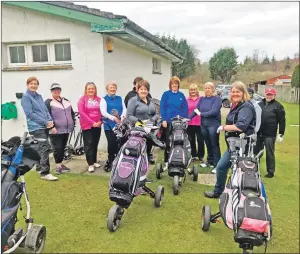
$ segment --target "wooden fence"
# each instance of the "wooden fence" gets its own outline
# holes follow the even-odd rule
[[[299,104],[300,100],[300,88],[298,88],[287,86],[280,86],[258,85],[257,93],[260,95],[265,96],[265,88],[268,87],[272,87],[276,89],[276,97],[278,100],[290,103],[294,103]]]

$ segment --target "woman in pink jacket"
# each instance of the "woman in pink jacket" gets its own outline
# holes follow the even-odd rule
[[[94,168],[100,167],[100,164],[97,163],[97,156],[98,144],[100,139],[101,133],[101,126],[102,122],[101,119],[102,117],[100,109],[100,99],[97,95],[97,90],[96,85],[92,82],[88,82],[85,86],[84,96],[79,99],[78,106],[78,110],[80,117],[80,123],[83,134],[83,140],[85,153],[87,162],[89,166],[88,172],[94,172]]]
[[[201,130],[200,124],[200,116],[196,115],[189,123],[187,131],[190,137],[191,149],[193,161],[197,160],[197,156],[200,161],[200,163],[204,161],[203,160],[205,154],[204,145],[204,141]],[[189,88],[189,97],[187,98],[188,108],[188,114],[190,115],[191,112],[195,109],[200,98],[198,88],[196,84],[191,84]],[[196,138],[197,136],[198,151],[197,153],[196,144]]]

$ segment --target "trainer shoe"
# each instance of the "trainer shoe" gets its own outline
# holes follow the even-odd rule
[[[204,194],[205,197],[208,198],[218,198],[221,196],[213,191],[205,191]]]
[[[274,176],[274,174],[272,173],[268,173],[263,177],[268,178],[273,178]]]
[[[94,173],[94,165],[92,165],[88,167],[88,172],[92,173],[93,171]]]
[[[164,171],[168,169],[168,161],[167,163],[166,161],[165,166],[163,169]]]
[[[211,172],[212,174],[216,174],[216,168],[214,168]]]
[[[62,172],[65,173],[70,172],[70,169],[64,165],[62,163],[61,168],[62,166]]]
[[[98,163],[94,163],[94,167],[98,168],[102,166]]]
[[[41,175],[41,179],[49,181],[54,181],[58,180],[58,178],[49,173],[50,174],[45,175]]]
[[[60,167],[56,167],[55,174],[59,175],[63,173],[63,169],[62,166],[58,166]]]

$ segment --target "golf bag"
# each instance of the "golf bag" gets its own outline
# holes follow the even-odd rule
[[[269,206],[265,189],[260,177],[259,166],[259,160],[250,156],[242,156],[242,154],[237,154],[236,149],[236,144],[239,143],[238,148],[243,150],[247,144],[247,140],[239,140],[239,138],[231,138],[233,137],[227,139],[230,146],[230,151],[233,164],[232,169],[232,175],[228,180],[224,191],[220,197],[219,202],[219,207],[221,216],[226,226],[234,230],[234,240],[242,246],[246,244],[253,246],[261,246],[266,240],[270,240],[272,229],[272,223],[270,207]]]
[[[174,174],[178,174],[178,170],[180,174],[180,176],[184,176],[184,169],[188,168],[191,162],[192,157],[191,154],[191,147],[188,134],[187,133],[187,123],[182,122],[181,119],[174,119],[176,120],[172,120],[172,123],[170,139],[170,150],[168,164],[168,172],[169,176],[173,176]]]
[[[129,136],[128,140],[125,143],[121,148],[112,165],[112,170],[110,184],[109,196],[110,200],[115,202],[119,205],[128,209],[134,197],[140,182],[146,178],[148,167],[147,162],[148,164],[146,141],[143,137],[138,135],[136,136]]]
[[[25,134],[21,142],[21,137],[14,137],[7,141],[1,144],[1,214],[2,212],[1,221],[1,240],[2,252],[13,247],[22,235],[22,229],[15,230],[15,225],[17,221],[17,214],[23,192],[26,187],[24,182],[18,182],[18,177],[22,176],[32,169],[34,165],[40,161],[40,156],[38,152],[38,143],[31,138],[26,138],[27,134]]]

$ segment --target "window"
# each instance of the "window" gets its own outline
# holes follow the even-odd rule
[[[63,43],[57,44],[59,43],[55,44],[54,43],[55,55],[55,60],[56,62],[63,61],[71,61],[71,50],[70,43]]]
[[[8,67],[27,66],[37,66],[42,65],[40,66],[57,65],[71,65],[71,50],[70,41],[56,41],[52,42],[32,43],[28,42],[23,44],[6,44],[8,56],[7,55],[8,63]]]
[[[47,44],[45,45],[33,45],[31,46],[32,54],[32,62],[35,63],[48,63],[48,48]]]
[[[15,65],[25,65],[26,63],[25,46],[23,45],[13,45],[8,47],[9,53],[9,63]]]
[[[152,63],[153,65],[152,70],[153,74],[161,74],[161,60],[156,58],[152,58]]]

